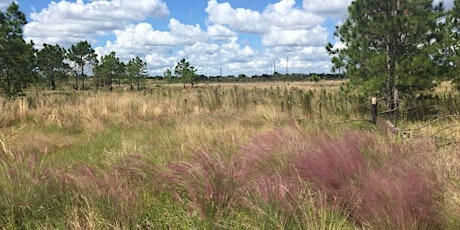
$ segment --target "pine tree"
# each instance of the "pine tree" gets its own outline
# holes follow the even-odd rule
[[[72,45],[68,52],[69,53],[68,58],[76,64],[76,70],[77,72],[75,76],[75,89],[78,90],[78,76],[79,74],[82,81],[82,90],[85,90],[85,75],[84,70],[85,72],[85,66],[89,64],[94,64],[97,56],[94,49],[92,48],[90,43],[85,40],[81,41],[74,45]]]
[[[193,87],[197,77],[196,72],[198,70],[187,61],[184,59],[182,59],[176,64],[174,72],[176,74],[186,83],[190,83],[192,86]],[[185,86],[185,84],[184,83],[184,88]]]
[[[104,79],[104,84],[105,86],[109,86],[109,90],[112,91],[113,89],[113,80],[118,77],[119,77],[125,73],[125,66],[116,55],[116,53],[112,51],[109,55],[102,56],[100,63],[95,68],[95,70],[96,74]]]
[[[345,68],[345,76],[350,79],[350,85],[360,89],[369,94],[377,94],[383,97],[389,110],[394,112],[398,108],[398,92],[412,94],[417,90],[434,87],[432,79],[435,75],[436,66],[431,57],[432,47],[439,15],[432,6],[432,0],[355,0],[348,10],[348,17],[342,25],[338,27],[335,34],[345,46],[341,49],[335,49],[330,43],[327,48],[333,58],[334,70]]]
[[[34,49],[32,43],[26,43],[23,38],[23,27],[27,22],[24,13],[19,10],[19,5],[13,2],[7,9],[6,12],[0,12],[0,87],[3,93],[7,96],[14,96],[22,92],[23,88],[29,85],[33,80],[34,73],[33,72],[35,62],[34,57]]]
[[[138,92],[140,89],[140,85],[141,81],[143,81],[147,75],[147,63],[138,57],[132,59],[128,62],[127,67],[128,77],[130,85],[130,89],[133,90],[133,83],[136,83]]]
[[[49,82],[51,89],[54,90],[56,89],[56,76],[60,74],[64,74],[69,68],[69,64],[65,63],[66,55],[66,50],[58,45],[43,44],[43,49],[39,50],[36,55],[37,55],[37,62],[38,68],[43,75]]]

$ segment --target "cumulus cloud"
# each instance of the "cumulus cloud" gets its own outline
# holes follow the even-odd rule
[[[114,30],[115,38],[114,42],[110,41],[107,41],[105,47],[100,47],[96,49],[101,56],[115,50],[123,57],[128,58],[147,52],[155,51],[156,53],[167,54],[173,47],[182,46],[187,46],[199,44],[198,42],[208,41],[215,41],[224,40],[230,37],[236,36],[237,34],[224,26],[215,25],[208,27],[207,31],[202,30],[199,24],[191,25],[184,24],[174,18],[170,18],[167,31],[156,30],[150,23],[143,23],[127,25],[123,30]],[[198,49],[202,51],[207,49]]]
[[[221,68],[224,75],[271,73],[274,64],[280,68],[287,65],[286,57],[289,57],[289,72],[328,72],[330,68],[330,59],[324,47],[328,40],[329,32],[324,25],[326,18],[335,12],[346,12],[337,9],[326,12],[314,7],[317,1],[305,1],[299,6],[295,0],[280,0],[273,4],[267,4],[263,10],[259,11],[253,9],[235,8],[229,3],[209,0],[205,11],[207,15],[202,24],[188,24],[170,16],[168,8],[163,0],[98,0],[78,1],[61,0],[57,2],[52,2],[44,9],[29,15],[32,20],[25,28],[25,38],[34,40],[36,44],[48,43],[66,46],[85,39],[93,43],[98,39],[98,43],[102,44],[101,38],[104,36],[105,44],[95,48],[100,57],[114,51],[124,62],[136,56],[146,60],[151,75],[161,75],[167,68],[172,69],[181,58],[185,58],[197,68],[199,74],[211,75],[219,75]],[[166,25],[158,25],[147,19],[156,18],[165,19]],[[250,34],[251,40],[241,39],[245,34]],[[334,6],[331,0],[322,0],[329,3]]]
[[[353,0],[320,0],[322,1],[316,0],[304,0],[303,2],[303,6],[306,11],[335,17],[344,15]]]
[[[260,34],[266,33],[273,27],[281,27],[289,29],[308,29],[324,22],[324,18],[317,15],[295,8],[295,0],[282,0],[275,4],[268,5],[264,11],[260,12],[253,10],[241,8],[234,8],[227,2],[223,3],[219,3],[215,0],[210,0],[206,9],[204,10],[209,14],[208,19],[211,23],[219,25],[227,25],[232,29],[241,32]]]
[[[104,0],[93,1],[86,3],[81,0],[75,2],[71,2],[64,0],[58,2],[52,2],[44,9],[37,13],[31,13],[29,17],[33,20],[25,26],[24,34],[27,40],[32,39],[36,44],[51,43],[70,44],[85,39],[94,38],[95,36],[109,33],[116,29],[120,29],[129,24],[149,18],[164,18],[170,13],[165,3],[160,0],[110,0],[112,1]]]
[[[215,24],[220,25],[228,25],[233,29],[237,30],[241,32],[262,33],[265,29],[266,25],[262,23],[263,19],[261,14],[258,12],[253,10],[240,8],[235,9],[227,2],[223,3],[219,3],[215,0],[210,0],[206,9],[205,10],[208,14],[209,21]]]
[[[445,8],[447,9],[451,9],[453,6],[453,4],[454,0],[434,0],[433,3],[435,5],[441,2],[443,2]]]
[[[237,33],[222,25],[209,25],[208,28],[207,36],[211,39],[216,40],[220,40],[225,39],[229,37],[233,37],[237,36]]]
[[[7,8],[12,2],[11,0],[0,0],[0,9],[2,10]]]
[[[314,28],[307,30],[308,29],[294,30],[288,30],[277,27],[272,28],[269,33],[268,33],[263,36],[262,43],[266,46],[324,46],[327,42],[327,30],[319,25]]]

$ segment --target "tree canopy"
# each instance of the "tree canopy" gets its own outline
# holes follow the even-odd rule
[[[95,51],[91,46],[91,45],[88,41],[84,40],[83,40],[74,45],[71,46],[68,52],[68,57],[71,61],[75,63],[76,73],[77,71],[75,78],[75,89],[78,90],[78,76],[79,74],[82,81],[82,89],[85,90],[85,86],[84,82],[85,76],[84,72],[85,70],[85,66],[88,64],[94,64],[97,56],[95,53]]]
[[[137,57],[131,59],[126,66],[128,74],[128,79],[130,86],[131,90],[133,90],[133,83],[136,83],[137,87],[137,90],[140,90],[140,84],[143,79],[145,79],[148,74],[147,67],[147,63],[137,56]]]
[[[351,86],[356,86],[368,93],[382,95],[389,109],[395,109],[398,91],[410,94],[418,90],[430,88],[434,86],[433,78],[436,77],[436,71],[437,67],[433,61],[432,56],[437,38],[436,29],[440,14],[432,6],[432,0],[354,0],[348,10],[348,16],[342,25],[338,27],[335,34],[343,44],[344,48],[335,48],[330,44],[326,47],[333,57],[334,70],[345,68],[346,77],[350,79]]]
[[[174,71],[175,74],[182,78],[184,82],[189,83],[193,86],[196,80],[197,76],[196,74],[197,70],[194,66],[192,66],[189,62],[184,59],[181,59],[176,65]]]
[[[123,62],[117,57],[115,52],[113,50],[110,54],[103,56],[102,57],[100,63],[95,67],[95,71],[98,76],[98,78],[101,78],[104,86],[108,86],[111,92],[113,89],[113,82],[114,78],[118,77],[124,74],[125,72],[125,66]]]
[[[34,51],[32,43],[26,43],[23,38],[23,26],[27,23],[25,15],[19,10],[19,6],[14,2],[7,8],[6,12],[1,12],[0,15],[0,88],[3,93],[8,96],[13,96],[21,92],[24,87],[33,80],[34,57],[33,56]]]
[[[65,74],[69,67],[68,63],[65,62],[66,56],[66,50],[58,45],[54,45],[44,44],[44,48],[37,52],[37,62],[38,68],[45,78],[49,81],[51,89],[54,90],[56,89],[56,76],[61,74]]]

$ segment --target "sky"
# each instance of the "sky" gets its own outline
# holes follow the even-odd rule
[[[253,75],[270,74],[274,71],[281,73],[329,73],[331,69],[330,57],[324,48],[328,42],[338,45],[333,35],[336,26],[346,18],[346,10],[353,0],[189,0],[16,0],[22,12],[26,13],[28,23],[24,29],[24,37],[26,41],[32,40],[39,49],[43,43],[56,44],[67,48],[80,41],[87,40],[101,57],[113,51],[125,62],[137,56],[146,61],[151,76],[161,76],[166,69],[173,70],[176,63],[184,58],[197,68],[197,73],[209,76],[245,74],[249,76]],[[4,10],[13,0],[0,0],[0,8]],[[446,8],[452,7],[453,0],[435,0],[435,2],[444,1]]]

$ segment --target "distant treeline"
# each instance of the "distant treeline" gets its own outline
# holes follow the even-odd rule
[[[316,82],[322,80],[333,80],[344,79],[344,74],[324,73],[312,73],[304,74],[306,73],[301,73],[281,74],[276,72],[273,74],[249,75],[241,74],[237,76],[233,75],[221,76],[214,76],[198,75],[195,80],[197,83],[202,82],[247,82],[270,81],[314,81]],[[184,81],[179,77],[172,77],[167,79],[162,76],[156,76],[154,77],[149,77],[159,80],[166,80],[173,83],[180,83]]]

